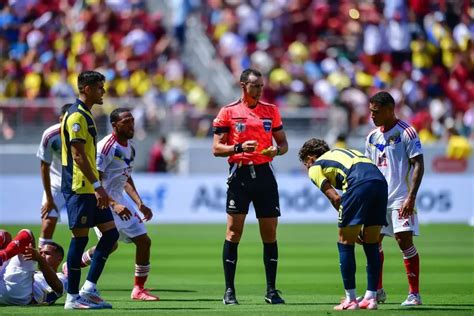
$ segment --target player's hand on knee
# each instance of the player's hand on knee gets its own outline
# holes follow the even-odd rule
[[[42,205],[41,210],[41,218],[43,219],[47,218],[49,214],[53,209],[57,209],[56,205],[55,205],[54,201],[50,201],[48,200]]]
[[[95,190],[95,194],[97,201],[97,206],[100,208],[104,209],[108,207],[110,202],[109,197],[103,187],[100,187]]]
[[[144,215],[143,221],[148,221],[152,219],[153,215],[153,214],[150,208],[143,204],[139,207],[140,212]]]
[[[121,219],[126,221],[130,220],[133,215],[132,214],[130,210],[123,205],[119,204],[115,204],[113,208],[113,210]]]

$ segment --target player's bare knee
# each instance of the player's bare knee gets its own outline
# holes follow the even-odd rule
[[[137,247],[137,248],[142,249],[150,249],[151,247],[151,240],[147,234],[140,236],[137,238],[133,240],[133,241]]]
[[[242,234],[241,232],[240,232],[229,230],[226,235],[226,239],[231,242],[239,242],[241,238]]]
[[[401,250],[405,250],[413,246],[413,241],[412,232],[411,231],[407,232],[395,233],[395,239],[397,242]]]

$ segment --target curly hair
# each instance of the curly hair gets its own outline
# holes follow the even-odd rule
[[[298,154],[300,161],[304,162],[304,161],[307,157],[311,155],[316,156],[317,159],[319,157],[331,149],[329,148],[328,144],[325,141],[321,139],[311,138],[303,144]]]

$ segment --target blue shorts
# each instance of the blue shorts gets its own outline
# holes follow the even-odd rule
[[[97,200],[94,194],[75,194],[63,193],[65,199],[70,229],[77,228],[90,228],[114,220],[110,208],[101,209],[97,207]]]
[[[341,206],[339,210],[339,221],[338,226],[343,227],[356,225],[373,226],[379,225],[383,226],[387,226],[386,215],[388,192],[388,187],[386,181],[372,180],[357,185],[347,190],[342,196]]]

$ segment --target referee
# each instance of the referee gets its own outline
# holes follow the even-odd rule
[[[223,300],[224,304],[228,305],[238,304],[235,293],[234,280],[237,262],[237,252],[250,202],[253,203],[259,223],[260,233],[263,243],[263,255],[267,284],[267,292],[265,296],[265,301],[270,304],[285,304],[275,286],[278,258],[278,249],[276,235],[278,220],[280,213],[278,187],[270,163],[275,156],[282,155],[288,151],[288,145],[278,108],[274,105],[260,101],[263,87],[262,73],[254,69],[245,69],[240,76],[240,84],[242,92],[242,98],[222,108],[213,123],[214,136],[213,141],[213,155],[220,157],[227,157],[230,165],[227,182],[228,186],[226,206],[227,216],[227,224],[226,237],[223,249],[223,261],[226,289]],[[273,146],[273,138],[277,144]]]

